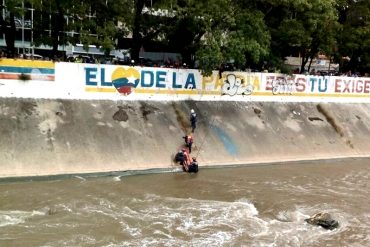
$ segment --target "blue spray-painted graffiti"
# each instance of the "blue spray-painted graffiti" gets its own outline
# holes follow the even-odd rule
[[[232,139],[224,130],[219,127],[215,125],[211,125],[211,128],[220,139],[227,151],[230,155],[236,156],[238,152],[237,153],[237,148]]]

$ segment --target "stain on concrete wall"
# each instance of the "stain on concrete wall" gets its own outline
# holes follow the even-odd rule
[[[123,121],[125,122],[128,121],[129,118],[127,113],[126,112],[123,108],[122,106],[118,106],[119,111],[115,112],[112,118],[115,120],[120,122]]]
[[[176,119],[183,133],[186,134],[188,133],[191,127],[190,124],[189,117],[181,108],[182,104],[177,102],[172,102],[172,107],[175,113],[176,117]]]

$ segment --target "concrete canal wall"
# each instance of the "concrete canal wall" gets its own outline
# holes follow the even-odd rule
[[[287,76],[271,74],[225,72],[220,79],[216,71],[212,77],[202,77],[198,71],[154,68],[137,68],[107,65],[76,64],[60,63],[34,64],[30,62],[2,60],[0,66],[0,177],[14,177],[138,170],[157,168],[180,169],[172,161],[174,154],[183,144],[182,136],[190,132],[189,119],[190,108],[197,112],[199,121],[194,134],[195,143],[192,154],[198,157],[200,166],[229,165],[299,160],[370,156],[369,134],[370,114],[369,94],[370,78],[335,78],[305,77],[301,75]]]

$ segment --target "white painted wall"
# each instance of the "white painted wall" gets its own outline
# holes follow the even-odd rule
[[[214,72],[211,77],[203,77],[199,71],[195,70],[120,66],[112,65],[64,63],[55,63],[55,81],[39,81],[35,78],[27,81],[11,80],[0,80],[0,97],[39,98],[118,100],[155,100],[159,101],[178,100],[234,101],[310,102],[370,102],[370,78],[334,77],[325,77],[298,75],[288,76],[279,74],[263,73],[229,72],[223,72],[223,78],[219,79],[218,72]],[[135,79],[139,79],[138,86],[131,88],[131,93],[126,95],[119,93],[112,82],[116,78],[123,78],[128,77],[133,83]]]

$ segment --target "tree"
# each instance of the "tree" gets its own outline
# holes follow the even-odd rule
[[[35,10],[33,22],[33,27],[34,39],[33,41],[35,46],[46,45],[52,47],[52,56],[58,56],[58,47],[63,45],[67,45],[69,42],[67,34],[71,27],[67,25],[66,18],[68,14],[73,15],[73,7],[70,7],[76,5],[75,1],[69,0],[53,0],[47,1],[35,0],[31,0],[33,6]]]
[[[168,29],[167,36],[169,43],[176,44],[179,50],[189,55],[194,55],[199,63],[199,68],[207,75],[211,73],[213,69],[218,68],[221,64],[233,61],[235,65],[241,68],[253,63],[257,62],[268,53],[270,38],[269,34],[263,20],[263,14],[255,8],[244,6],[244,1],[218,0],[208,0],[202,1],[185,0],[178,1],[174,8],[175,13],[175,17]]]
[[[127,18],[126,22],[130,29],[132,33],[131,54],[131,58],[137,61],[139,57],[140,50],[145,43],[155,43],[153,42],[165,43],[165,40],[163,38],[164,34],[168,28],[174,26],[171,22],[174,18],[172,7],[176,4],[176,0],[167,1],[165,0],[134,0],[133,11],[131,18]]]
[[[358,1],[352,0],[342,0],[338,2],[337,7],[340,14],[339,18],[341,25],[341,32],[339,32],[337,38],[338,42],[338,46],[335,59],[341,66],[341,71],[350,71],[364,73],[370,71],[370,48],[370,2],[363,0]]]
[[[131,9],[130,0],[94,0],[90,1],[56,0],[49,1],[33,0],[36,13],[34,21],[35,43],[37,47],[42,44],[52,46],[54,55],[57,55],[58,50],[58,46],[72,44],[82,44],[85,50],[88,51],[90,45],[94,45],[103,50],[107,56],[116,46],[116,42],[117,36],[127,34],[127,29],[124,24]]]
[[[282,44],[283,49],[289,53],[299,52],[301,57],[301,73],[305,72],[306,65],[309,61],[308,70],[310,70],[313,58],[317,56],[319,52],[328,53],[332,50],[333,45],[335,42],[335,33],[338,29],[337,14],[335,7],[335,1],[331,0],[303,0],[299,1],[287,1],[282,5],[277,6],[281,9],[285,16],[280,16],[280,21],[279,26],[275,28],[273,38],[278,40],[278,44]],[[280,53],[283,57],[289,54],[283,51]]]
[[[85,39],[83,40],[88,40],[88,42],[100,48],[105,54],[107,56],[109,55],[110,51],[116,48],[116,41],[120,36],[124,36],[128,34],[128,28],[126,24],[130,21],[132,6],[132,1],[128,0],[94,0],[92,1],[88,1],[91,10],[94,14],[94,18],[90,19],[91,25],[89,28],[89,33],[85,33]],[[95,36],[90,35],[91,33],[92,29]]]
[[[0,9],[5,12],[5,16],[4,17],[1,13],[0,18],[0,32],[5,35],[5,39],[7,48],[7,56],[12,57],[16,56],[15,55],[15,37],[16,33],[15,16],[21,16],[23,10],[21,5],[25,2],[21,0],[7,0],[5,4],[6,5],[0,5]]]

